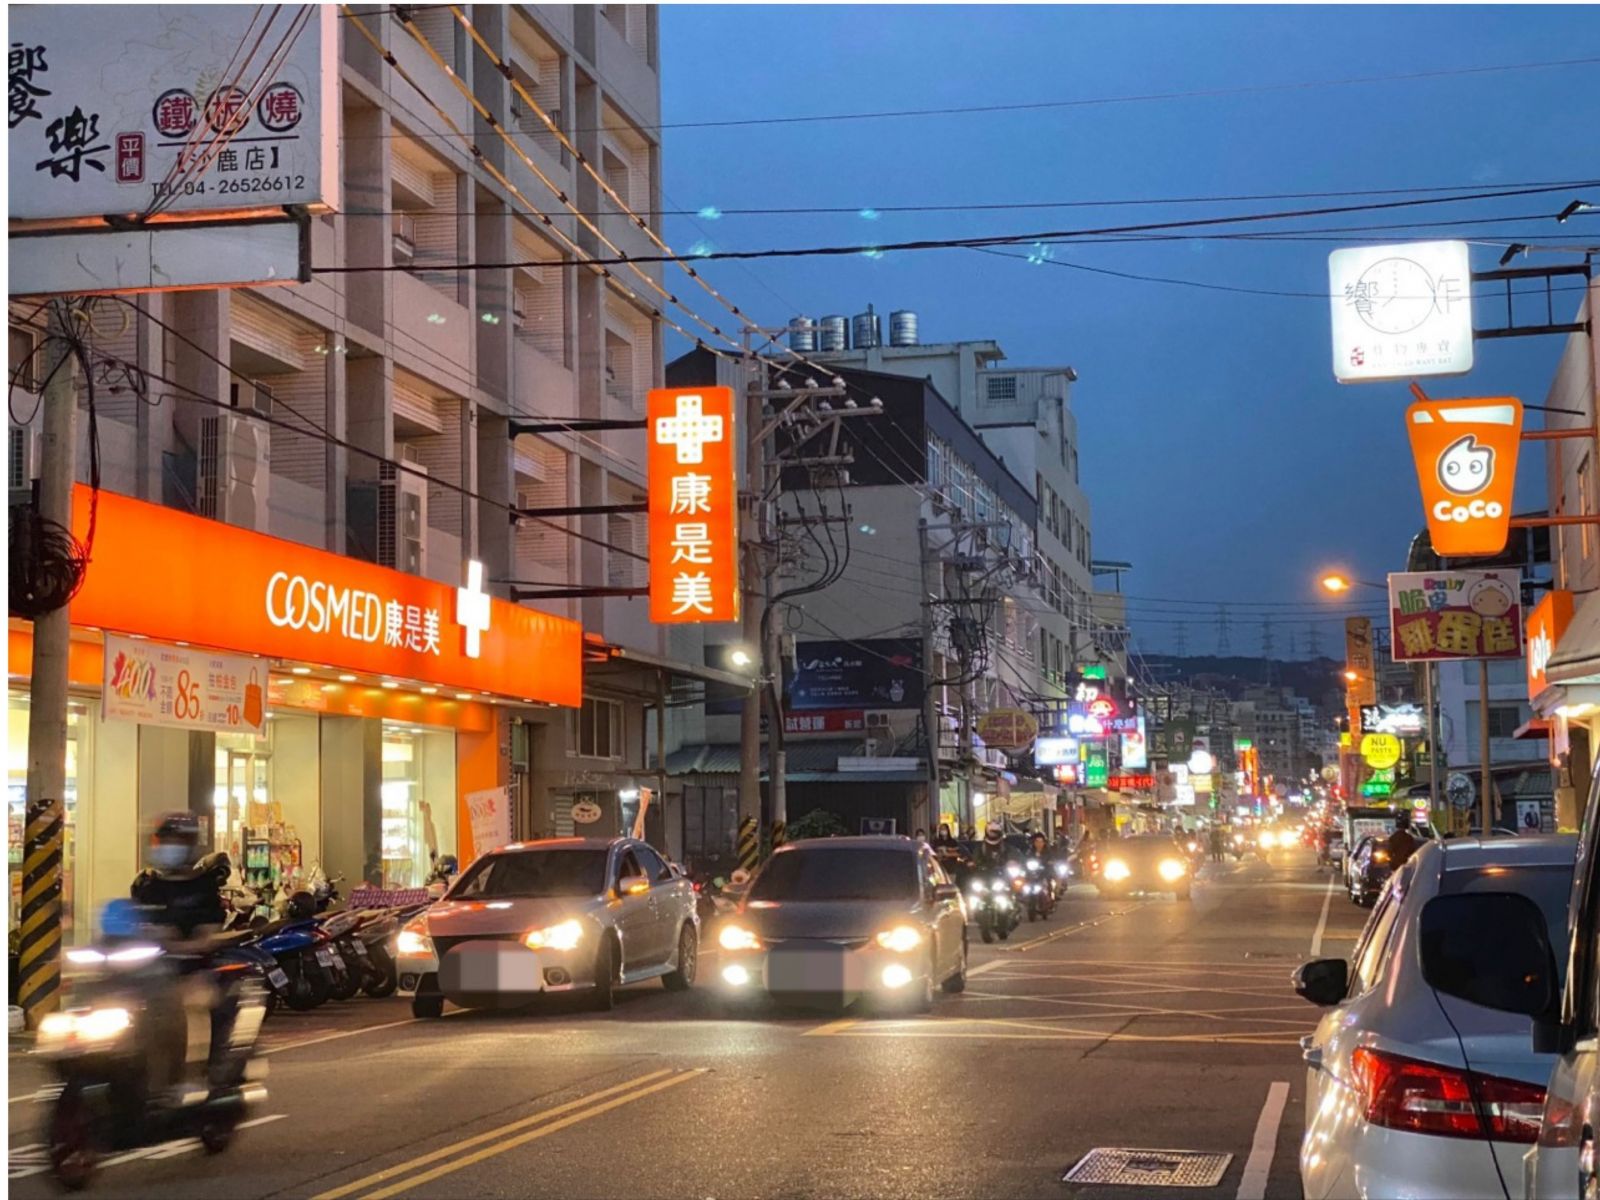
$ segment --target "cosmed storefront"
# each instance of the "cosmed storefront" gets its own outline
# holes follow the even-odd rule
[[[152,817],[179,808],[200,813],[214,849],[227,851],[248,881],[280,884],[320,867],[330,876],[401,888],[422,883],[435,853],[471,858],[474,846],[509,840],[510,718],[519,709],[579,706],[582,693],[582,634],[578,623],[503,602],[484,593],[481,565],[468,563],[459,588],[117,495],[101,492],[86,582],[73,600],[63,897],[69,942],[88,939],[94,911],[128,892]],[[29,623],[12,619],[9,630],[8,817],[13,922],[19,906],[33,638]],[[75,494],[74,532],[87,536],[89,492]]]

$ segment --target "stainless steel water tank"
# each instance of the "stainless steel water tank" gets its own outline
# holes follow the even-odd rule
[[[881,327],[878,315],[869,304],[867,311],[852,317],[852,346],[857,349],[881,346]]]
[[[847,317],[840,315],[830,315],[820,318],[819,325],[818,348],[821,352],[841,352],[849,349],[849,327]]]
[[[918,320],[918,313],[908,310],[891,311],[889,322],[889,346],[894,347],[907,347],[919,345]]]
[[[816,325],[812,318],[797,315],[789,322],[789,345],[791,349],[802,352],[815,352],[817,348],[817,336]]]

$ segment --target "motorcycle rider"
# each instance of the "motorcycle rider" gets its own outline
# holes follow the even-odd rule
[[[1391,869],[1397,871],[1423,843],[1412,828],[1412,819],[1410,811],[1402,809],[1395,815],[1395,828],[1385,843],[1390,859]]]
[[[1009,861],[1013,861],[1014,857],[1009,847],[1005,844],[1002,831],[998,825],[992,824],[987,827],[982,841],[975,857],[976,867],[987,873],[1001,873]]]
[[[176,1002],[166,1007],[169,1034],[177,1039],[168,1046],[186,1046],[189,1015],[209,1012],[211,1033],[209,1063],[216,1064],[227,1046],[237,1008],[237,998],[230,990],[221,988],[211,970],[210,955],[226,916],[221,892],[233,869],[226,853],[203,854],[202,828],[197,814],[184,811],[169,813],[157,819],[148,854],[151,865],[138,874],[130,889],[131,898],[144,908],[145,922],[171,932],[163,947],[179,973]],[[183,1076],[185,1055],[152,1072],[152,1081],[175,1083]]]

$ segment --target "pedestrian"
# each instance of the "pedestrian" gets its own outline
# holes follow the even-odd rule
[[[1395,815],[1395,828],[1385,843],[1385,847],[1388,852],[1392,870],[1398,870],[1421,845],[1421,840],[1413,831],[1410,811],[1402,809]]]
[[[914,838],[920,843],[926,844],[927,840],[925,829],[919,828],[915,831]]]
[[[1218,863],[1223,862],[1224,846],[1223,832],[1220,825],[1213,823],[1209,830],[1208,840],[1211,862]]]

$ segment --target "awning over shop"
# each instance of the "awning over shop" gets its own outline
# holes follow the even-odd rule
[[[860,755],[861,738],[813,740],[789,743],[786,747],[786,779],[792,783],[918,783],[926,781],[925,761],[919,758],[916,767],[907,767],[901,759],[885,760],[885,769],[862,769],[862,764],[872,761]],[[736,743],[687,745],[667,756],[667,773],[673,776],[691,774],[738,774],[741,768],[740,746]],[[766,778],[766,752],[763,746],[760,762],[762,778]],[[848,769],[840,770],[840,759],[849,761]]]
[[[1551,721],[1541,717],[1534,717],[1514,730],[1512,737],[1516,740],[1522,740],[1536,738],[1544,738],[1549,736]]]
[[[662,657],[632,648],[607,644],[591,633],[585,636],[585,684],[596,691],[654,702],[664,690],[669,707],[700,703],[706,684],[747,694],[754,684],[751,678],[703,665]]]
[[[1545,678],[1548,684],[1600,684],[1600,592],[1593,592],[1583,598],[1566,630],[1560,638],[1545,668]]]

